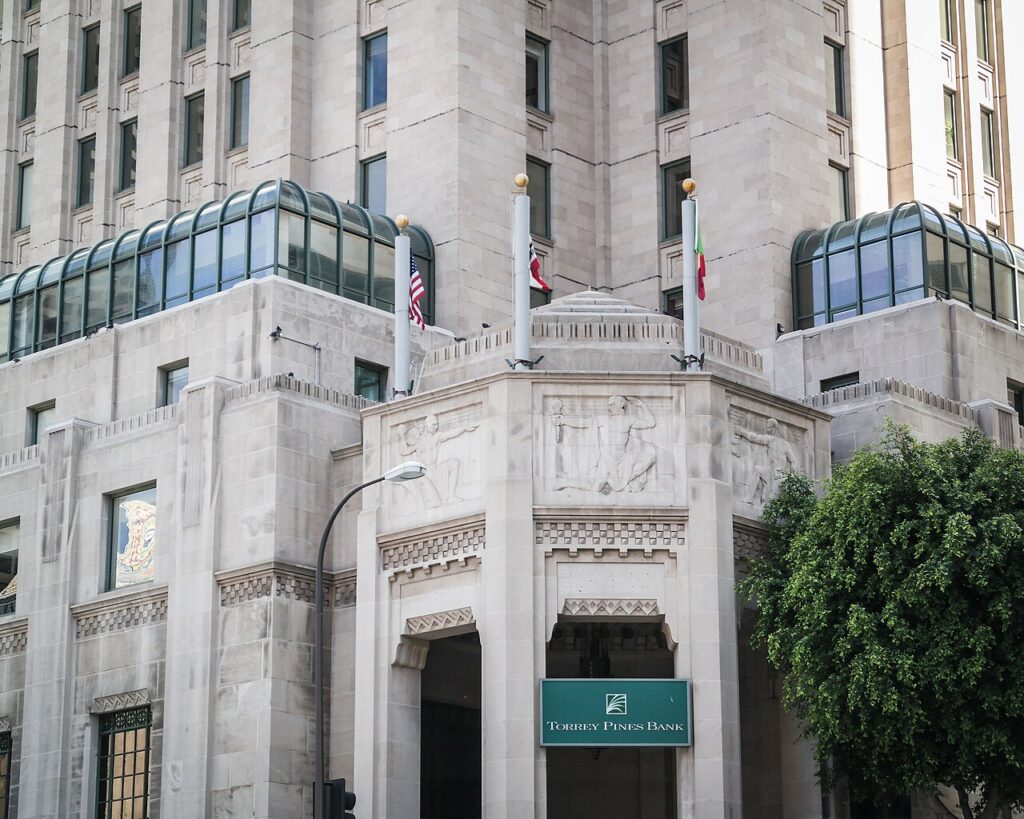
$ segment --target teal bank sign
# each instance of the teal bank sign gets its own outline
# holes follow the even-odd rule
[[[622,746],[688,746],[692,744],[691,694],[689,680],[665,679],[545,679],[540,681],[541,745],[597,747]]]

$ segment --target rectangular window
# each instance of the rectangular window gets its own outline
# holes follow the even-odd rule
[[[859,376],[859,371],[849,373],[832,377],[827,379],[820,380],[820,392],[827,392],[833,390],[856,385],[860,383]]]
[[[15,613],[16,607],[18,563],[18,558],[20,546],[20,526],[18,520],[0,525],[0,616]],[[0,806],[4,806],[3,798],[7,795],[0,778]],[[4,810],[0,807],[0,817],[6,817]]]
[[[384,402],[387,377],[387,369],[378,365],[357,360],[355,364],[355,394],[364,398],[378,402]]]
[[[363,43],[364,50],[363,69],[363,106],[364,110],[386,103],[387,99],[387,33],[382,33],[366,39]]]
[[[661,114],[667,114],[679,110],[689,109],[688,88],[688,38],[685,36],[661,45],[661,87],[662,95]]]
[[[33,163],[29,162],[19,166],[18,200],[16,229],[21,229],[29,227],[31,222],[33,183]]]
[[[981,109],[981,119],[982,131],[981,135],[983,166],[984,174],[992,178],[998,179],[996,164],[996,149],[994,115],[992,111]]]
[[[155,574],[156,532],[156,485],[126,493],[111,496],[109,509],[110,513],[108,539],[107,589],[111,590],[145,582],[151,581]]]
[[[39,443],[48,428],[53,425],[56,418],[55,402],[51,401],[28,409],[28,424],[27,445],[31,446]]]
[[[362,163],[361,172],[361,203],[366,209],[376,213],[386,213],[386,156],[380,156]]]
[[[207,0],[188,0],[188,27],[186,48],[190,50],[205,45],[207,37]]]
[[[950,4],[950,0],[939,0],[940,28],[940,35],[942,40],[952,44],[952,20]]]
[[[92,204],[94,195],[96,148],[96,137],[90,137],[79,142],[78,161],[77,206],[80,207]]]
[[[149,816],[150,760],[152,714],[149,705],[99,716],[99,744],[97,757],[96,818],[107,819],[127,817],[142,819]]]
[[[526,38],[526,56],[525,60],[526,80],[526,106],[548,113],[548,43],[528,34]]]
[[[232,31],[236,31],[250,25],[251,9],[251,0],[234,0],[233,9],[233,16]]]
[[[1024,384],[1007,380],[1008,402],[1016,414],[1018,424],[1024,427]]]
[[[99,24],[83,30],[83,63],[81,93],[86,93],[96,90],[98,84],[100,40],[100,29]]]
[[[682,288],[677,288],[663,293],[664,313],[677,319],[683,320],[683,293]]]
[[[956,115],[956,100],[954,91],[946,90],[944,93],[944,106],[945,126],[946,148],[947,157],[954,160],[958,160],[958,133]]]
[[[547,238],[551,237],[550,208],[550,166],[534,158],[527,157],[526,167],[529,179],[530,211],[530,231],[532,235]]]
[[[678,162],[662,167],[662,238],[666,240],[681,237],[681,205],[683,194],[680,184],[691,175],[690,159],[687,158]]]
[[[137,132],[138,124],[136,119],[121,125],[120,159],[118,191],[122,191],[134,188],[136,181],[137,143]]]
[[[28,12],[39,8],[40,0],[25,0],[24,7],[24,11]]]
[[[188,166],[202,161],[203,157],[204,125],[204,107],[205,103],[204,94],[201,93],[185,100],[185,140],[184,165]]]
[[[990,35],[988,5],[988,0],[975,0],[975,17],[978,59],[987,62],[991,62],[990,45],[991,39]]]
[[[9,802],[10,798],[12,745],[11,732],[0,733],[0,818],[5,819],[9,816]]]
[[[161,405],[166,406],[178,403],[182,389],[188,384],[188,363],[172,365],[161,369]]]
[[[827,99],[828,111],[842,117],[847,116],[845,104],[844,83],[844,48],[825,40],[826,69],[827,73]]]
[[[850,219],[848,170],[830,164],[829,169],[830,191],[830,220],[834,223]]]
[[[141,26],[142,8],[137,6],[124,12],[124,58],[122,68],[122,76],[127,76],[137,73],[140,65],[141,51]]]
[[[23,84],[22,119],[34,116],[36,112],[38,77],[38,51],[24,56],[23,64]]]
[[[232,80],[231,97],[232,112],[231,127],[231,149],[248,145],[249,137],[249,97],[250,79],[249,74]]]

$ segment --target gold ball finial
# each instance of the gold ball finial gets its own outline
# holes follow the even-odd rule
[[[694,179],[688,177],[682,181],[681,186],[682,190],[688,196],[692,194],[696,189],[697,185]]]
[[[529,177],[524,173],[520,173],[515,176],[514,182],[516,186],[520,188],[526,188],[529,182]]]
[[[403,230],[409,226],[409,220],[407,216],[403,214],[399,214],[395,219],[395,223],[399,229],[399,230]]]

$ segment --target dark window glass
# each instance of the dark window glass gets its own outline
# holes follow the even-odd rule
[[[232,119],[231,148],[236,148],[247,145],[249,140],[249,93],[250,77],[246,75],[232,81]]]
[[[322,289],[337,293],[338,289],[337,243],[338,235],[336,227],[312,220],[310,230],[310,275],[312,284]]]
[[[165,245],[166,263],[165,296],[165,307],[171,307],[188,301],[190,260],[189,239],[185,238]]]
[[[948,243],[948,259],[951,288],[951,297],[969,304],[970,298],[969,294],[968,257],[968,252],[966,248],[953,242]]]
[[[109,290],[109,271],[106,267],[91,271],[87,275],[86,331],[88,332],[96,330],[107,325]]]
[[[939,0],[940,29],[941,40],[952,43],[952,24],[950,4],[950,0]]]
[[[9,804],[11,777],[12,742],[10,732],[0,733],[0,817],[7,819],[9,812]],[[0,614],[14,613],[14,595],[3,597],[0,591]],[[9,606],[10,611],[6,611]]]
[[[33,163],[29,162],[19,166],[18,204],[16,225],[17,229],[22,229],[30,226],[31,220],[33,185]]]
[[[178,403],[182,389],[188,384],[188,368],[187,364],[162,369],[162,405],[166,406]]]
[[[136,183],[137,141],[137,131],[138,125],[137,120],[121,124],[121,145],[118,190],[123,191],[134,187]]]
[[[986,62],[991,62],[990,45],[990,35],[988,5],[988,0],[975,0],[975,17],[978,58]]]
[[[851,372],[826,379],[820,380],[820,392],[825,392],[859,384],[859,372]]]
[[[845,103],[844,86],[844,62],[843,57],[844,51],[842,47],[826,41],[825,46],[827,81],[827,98],[828,110],[836,115],[845,117],[847,115]]]
[[[39,8],[40,0],[25,0],[24,6],[24,10],[27,12]]]
[[[1016,303],[1014,291],[1014,276],[1012,268],[997,262],[993,265],[994,277],[994,291],[996,318],[1012,325],[1016,322]]]
[[[830,165],[829,170],[830,194],[830,207],[831,221],[836,222],[846,221],[850,218],[848,170]]]
[[[688,40],[686,36],[661,45],[662,115],[678,110],[689,108],[688,89]]]
[[[113,267],[113,293],[111,319],[111,324],[119,324],[131,320],[134,295],[133,288],[135,279],[134,272],[135,265],[132,257],[115,263]]]
[[[981,134],[983,166],[984,173],[991,178],[998,178],[995,157],[995,138],[994,115],[992,111],[982,109],[981,114],[982,136]]]
[[[13,303],[13,334],[12,357],[17,358],[32,352],[33,334],[33,295],[29,294],[16,299]]]
[[[27,118],[35,115],[36,111],[38,78],[38,52],[24,56],[22,117]]]
[[[232,31],[237,30],[250,25],[251,7],[251,0],[234,0],[233,19]]]
[[[369,38],[364,41],[364,55],[363,70],[364,74],[363,103],[364,110],[383,104],[387,101],[387,34],[383,33]]]
[[[357,361],[355,365],[355,394],[362,397],[373,401],[380,402],[384,400],[386,383],[387,369],[378,365]]]
[[[394,248],[379,242],[375,242],[373,258],[373,305],[384,310],[392,311],[394,306],[394,284],[395,252]]]
[[[527,34],[525,63],[526,77],[526,105],[544,112],[548,112],[548,44],[544,41],[531,36]]]
[[[141,6],[127,10],[124,14],[124,60],[122,68],[123,75],[127,76],[135,73],[139,70],[141,53],[141,21],[142,11]]]
[[[993,309],[991,273],[991,264],[989,259],[985,256],[975,252],[973,256],[973,308],[990,314]]]
[[[188,166],[201,161],[203,157],[204,123],[204,109],[205,101],[203,93],[186,99],[185,136],[185,145],[184,164]]]
[[[683,194],[681,187],[682,181],[691,175],[690,159],[689,158],[662,168],[662,234],[664,239],[669,239],[681,236],[681,205]]]
[[[1019,425],[1024,426],[1024,385],[1008,380],[1007,384],[1008,396],[1008,402],[1013,408],[1017,416],[1017,421]]]
[[[151,487],[113,496],[110,501],[108,583],[108,589],[120,588],[152,580],[155,574],[156,534],[156,486]]]
[[[63,294],[63,310],[61,318],[60,337],[61,343],[80,337],[83,312],[84,276],[79,276],[73,279],[65,280]]]
[[[55,284],[38,291],[38,314],[36,323],[37,333],[37,349],[43,349],[53,346],[57,341],[58,288]]]
[[[529,178],[530,212],[530,231],[532,235],[547,238],[551,237],[550,212],[550,166],[537,160],[527,157],[527,174]]]
[[[98,84],[99,64],[100,28],[98,24],[83,31],[83,67],[81,91],[85,93],[95,90]]]
[[[369,303],[369,243],[367,238],[346,232],[343,238],[344,295],[357,301]]]
[[[56,420],[56,415],[55,402],[51,401],[45,404],[39,405],[30,409],[29,445],[35,445],[40,443],[48,428],[54,424]]]
[[[362,164],[361,195],[361,205],[368,210],[382,214],[386,212],[386,157],[382,156],[367,161]]]
[[[151,711],[149,705],[138,708],[101,715],[99,721],[99,745],[97,759],[96,816],[102,819],[144,819],[149,816],[150,760],[150,739]]]
[[[668,315],[681,320],[683,317],[683,292],[681,288],[678,288],[664,293],[664,308],[663,312]]]
[[[797,302],[798,320],[809,319],[815,315],[825,313],[825,291],[824,266],[821,258],[811,262],[803,263],[797,266]],[[800,330],[806,328],[801,324]],[[806,326],[814,326],[813,323]]]
[[[94,194],[96,147],[96,137],[90,137],[79,142],[78,165],[77,206],[81,207],[92,203]]]
[[[163,250],[158,248],[139,255],[139,271],[136,298],[136,315],[141,316],[148,315],[159,309],[163,291]]]
[[[946,140],[946,149],[947,157],[954,160],[958,159],[958,137],[956,117],[956,104],[954,92],[947,90],[946,89],[944,99],[945,134]]]
[[[188,0],[189,4],[188,13],[188,27],[187,48],[192,49],[205,45],[207,36],[207,0]]]

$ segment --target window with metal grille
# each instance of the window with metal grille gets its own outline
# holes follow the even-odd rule
[[[137,707],[100,716],[96,798],[97,804],[96,818],[101,819],[149,819],[149,793],[150,743],[152,716],[150,706]]]
[[[10,793],[12,740],[10,732],[0,733],[0,819],[6,819],[9,815],[9,799]]]

